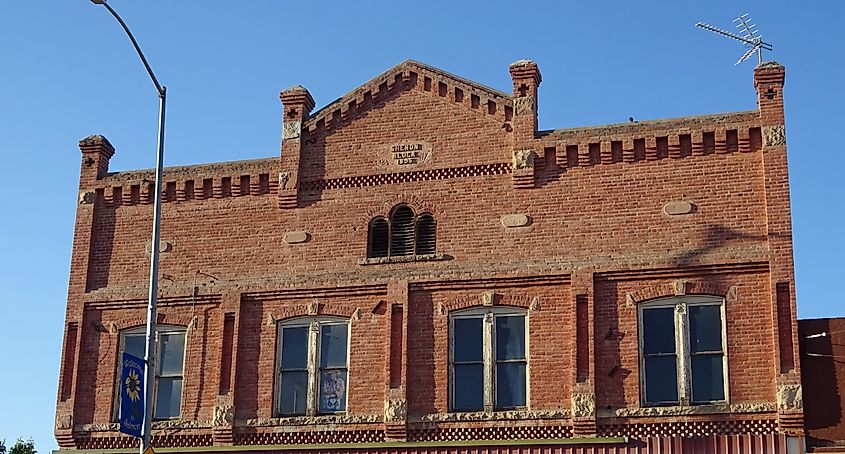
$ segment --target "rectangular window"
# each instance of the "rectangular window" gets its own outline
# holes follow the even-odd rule
[[[689,307],[689,336],[692,390],[692,403],[718,401],[725,400],[723,361],[721,306],[717,305],[700,305]]]
[[[153,419],[175,419],[180,417],[182,392],[185,349],[185,329],[159,326],[157,336],[157,351],[158,359],[155,372],[154,401]],[[145,328],[139,328],[121,333],[121,346],[118,357],[124,352],[131,354],[140,358],[144,358],[146,353],[146,333]],[[119,383],[117,383],[114,414],[117,415],[120,407]],[[120,374],[118,370],[117,376],[119,381]]]
[[[643,400],[646,405],[676,405],[722,403],[727,401],[726,390],[725,337],[723,325],[723,303],[721,298],[705,296],[667,298],[644,304],[640,310],[640,322],[641,372]]]
[[[484,385],[483,336],[482,332],[483,316],[468,318],[456,318],[453,323],[454,341],[453,370],[454,377],[453,406],[454,411],[481,411],[484,407],[484,400],[483,389]]]
[[[279,416],[309,416],[345,412],[347,404],[349,325],[348,321],[332,317],[303,317],[279,323],[279,341],[278,378],[276,403]]]
[[[282,328],[282,352],[280,372],[281,389],[280,410],[281,415],[305,415],[307,399],[307,383],[308,373],[307,364],[308,326]]]
[[[506,308],[464,310],[451,317],[451,411],[483,411],[525,408],[527,404],[527,372],[526,317],[523,311]]]
[[[347,371],[347,338],[348,324],[343,324],[321,325],[319,381],[320,381],[319,394],[319,413],[325,413],[342,412],[346,410]]]
[[[526,376],[527,362],[525,352],[525,316],[500,316],[495,318],[496,348],[496,409],[504,409],[519,408],[526,406]]]

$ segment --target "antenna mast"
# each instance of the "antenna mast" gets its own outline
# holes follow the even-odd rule
[[[739,41],[750,47],[740,58],[734,65],[738,65],[746,60],[756,52],[758,56],[758,63],[762,63],[762,50],[772,51],[772,45],[762,40],[763,36],[752,22],[747,13],[740,16],[733,21],[739,30],[740,34],[733,33],[708,24],[703,22],[699,22],[695,25],[699,28]]]

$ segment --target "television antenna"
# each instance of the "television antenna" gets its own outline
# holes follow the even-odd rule
[[[734,65],[738,65],[746,60],[756,52],[758,56],[758,63],[762,63],[762,50],[772,51],[772,45],[763,41],[763,37],[756,25],[748,17],[748,13],[746,13],[733,20],[739,30],[739,33],[730,32],[708,24],[703,22],[695,23],[696,27],[739,41],[750,47],[740,58]]]

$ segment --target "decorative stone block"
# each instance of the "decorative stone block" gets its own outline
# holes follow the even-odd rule
[[[297,244],[304,243],[308,241],[310,237],[309,233],[304,231],[293,231],[287,232],[284,236],[284,241],[288,244]]]
[[[663,208],[663,212],[667,215],[673,216],[677,215],[681,215],[693,213],[695,209],[695,205],[691,202],[687,201],[674,201],[666,204]]]
[[[82,205],[83,204],[93,204],[96,198],[96,194],[94,192],[88,191],[84,191],[86,192],[80,192],[79,197],[78,203]]]
[[[513,153],[513,160],[512,162],[514,171],[527,170],[533,171],[534,167],[534,161],[537,154],[532,150],[515,150]]]
[[[301,135],[301,121],[291,121],[283,124],[283,140],[290,139],[298,139]]]
[[[403,422],[407,420],[407,403],[406,399],[400,398],[392,398],[385,400],[384,409],[384,422],[389,423]]]
[[[801,383],[779,383],[777,391],[777,401],[778,411],[795,411],[803,409],[803,395]]]
[[[509,214],[502,217],[501,220],[502,225],[509,228],[527,226],[531,220],[529,216],[525,214]]]
[[[785,129],[784,125],[777,125],[773,126],[763,126],[762,131],[764,146],[768,147],[785,145]]]
[[[515,115],[528,115],[533,113],[533,109],[534,101],[533,96],[524,96],[520,97],[514,98],[514,109]]]

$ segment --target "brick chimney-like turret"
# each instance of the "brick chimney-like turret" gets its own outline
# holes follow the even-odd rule
[[[283,105],[283,124],[281,162],[279,177],[279,200],[281,208],[296,208],[303,135],[307,132],[303,130],[302,125],[315,105],[314,101],[307,89],[298,85],[280,92],[280,99]]]

